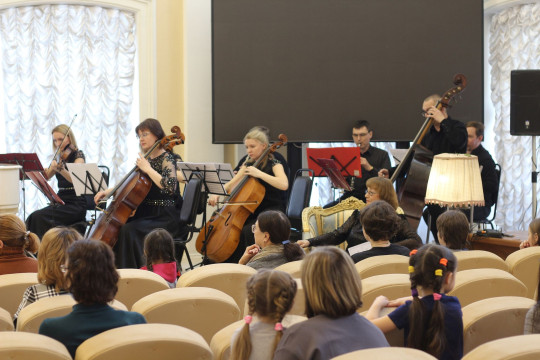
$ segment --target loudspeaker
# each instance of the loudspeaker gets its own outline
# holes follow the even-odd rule
[[[510,115],[510,131],[511,135],[540,136],[540,70],[513,70],[511,73],[511,92]]]

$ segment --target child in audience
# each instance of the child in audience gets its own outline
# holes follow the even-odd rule
[[[408,256],[410,251],[409,249],[403,246],[391,243],[390,239],[392,239],[396,232],[401,221],[395,210],[391,205],[384,201],[379,200],[371,203],[364,208],[360,214],[360,220],[363,226],[363,231],[364,235],[371,245],[371,249],[357,253],[352,255],[352,258],[355,263],[367,258],[375,256],[388,255],[394,254]]]
[[[457,261],[450,249],[437,245],[429,244],[411,252],[409,266],[412,296],[412,301],[407,301],[387,316],[379,317],[381,309],[388,306],[397,306],[398,304],[389,302],[385,296],[378,296],[365,316],[385,333],[397,328],[404,328],[405,342],[406,346],[422,350],[440,359],[448,360],[453,359],[461,359],[463,355],[463,327],[461,306],[458,299],[443,294],[452,290],[454,286]],[[402,299],[398,299],[396,303],[403,303]]]
[[[537,303],[529,309],[526,315],[524,329],[524,334],[531,334],[540,333],[540,267],[539,270],[539,281],[537,289]]]
[[[520,249],[526,248],[532,246],[538,246],[539,235],[540,231],[540,218],[537,218],[532,221],[529,226],[528,231],[528,239],[524,241],[520,244]]]
[[[142,270],[149,270],[163,277],[167,282],[170,288],[176,288],[177,279],[179,275],[177,271],[177,264],[174,253],[174,245],[173,238],[167,230],[159,228],[148,233],[144,239],[144,254],[146,258],[146,266],[141,267]]]
[[[13,214],[0,214],[0,275],[16,273],[28,273],[37,272],[38,266],[36,258],[27,256],[26,252],[34,254],[38,251],[40,243],[39,237],[35,234],[27,230],[25,224],[20,218]]]
[[[246,324],[234,334],[232,340],[232,346],[231,359],[244,360],[272,360],[275,349],[283,333],[282,321],[286,313],[291,309],[297,289],[297,284],[290,274],[281,271],[264,269],[249,278],[247,285],[247,298],[249,310],[248,314],[244,319]],[[258,321],[254,320],[255,315]]]
[[[443,213],[437,218],[436,224],[438,232],[437,236],[440,244],[452,250],[456,250],[458,251],[467,249],[468,236],[470,231],[469,226],[469,222],[466,216],[463,212],[456,210],[449,210]]]

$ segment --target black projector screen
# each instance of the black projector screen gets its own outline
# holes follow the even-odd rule
[[[424,121],[420,113],[423,99],[434,93],[443,93],[453,86],[452,80],[455,74],[463,73],[469,84],[449,112],[451,116],[464,122],[472,120],[483,121],[483,0],[212,0],[213,143],[241,143],[246,132],[256,124],[270,127],[272,140],[283,132],[293,142],[351,141],[351,125],[355,120],[366,119],[372,123],[375,141],[411,141]]]

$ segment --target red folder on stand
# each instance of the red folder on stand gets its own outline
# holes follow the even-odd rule
[[[343,177],[348,177],[352,176],[357,177],[362,177],[361,166],[361,155],[359,147],[338,147],[334,148],[307,148],[306,150],[308,163],[308,167],[314,171],[316,176],[325,176],[326,174],[320,164],[319,159],[331,159],[335,161],[339,171]]]

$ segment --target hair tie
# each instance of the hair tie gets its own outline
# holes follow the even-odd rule
[[[434,302],[435,301],[439,301],[441,299],[442,295],[438,293],[433,293]]]
[[[244,318],[244,320],[246,324],[250,324],[251,323],[253,318],[251,317],[253,316],[247,315]]]
[[[282,331],[283,329],[282,323],[280,322],[279,322],[275,324],[274,330],[277,331]]]
[[[441,258],[439,262],[440,264],[445,266],[446,267],[448,263],[448,259],[444,258]]]
[[[418,297],[418,291],[415,287],[414,289],[411,289],[411,293],[413,297]]]
[[[288,244],[291,242],[289,240],[286,240],[282,241],[282,243],[283,245]]]
[[[414,266],[409,266],[408,269],[409,273],[413,273],[414,271]]]
[[[443,271],[442,269],[438,269],[436,270],[435,271],[435,276],[441,276],[443,275]]]
[[[409,256],[412,256],[416,254],[417,253],[417,249],[414,249],[410,251]]]

